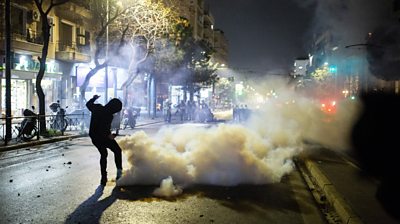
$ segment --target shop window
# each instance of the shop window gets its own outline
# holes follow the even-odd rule
[[[27,81],[25,80],[18,80],[12,79],[11,82],[11,108],[13,116],[21,116],[22,114],[22,110],[27,108]],[[3,111],[5,111],[5,103],[6,103],[5,99],[5,95],[2,95],[1,98],[2,105],[1,106]],[[5,92],[5,81],[1,81],[2,85],[1,87],[3,92]]]

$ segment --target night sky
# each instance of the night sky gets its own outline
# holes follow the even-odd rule
[[[258,72],[262,74],[278,74],[287,73],[292,68],[295,58],[299,57],[303,57],[308,54],[307,45],[308,44],[307,37],[312,26],[313,14],[312,5],[305,6],[301,6],[293,0],[207,0],[205,4],[209,4],[211,13],[215,19],[215,27],[224,31],[229,43],[229,66],[232,68],[246,69]]]
[[[372,34],[377,40],[382,39],[377,45],[386,45],[382,41],[392,36],[389,31],[400,33],[400,25],[393,13],[393,0],[260,0],[206,0],[215,19],[215,27],[223,30],[229,42],[229,67],[256,71],[262,74],[286,74],[293,69],[294,60],[299,57],[306,57],[310,51],[313,34],[329,29],[333,43],[337,48],[337,54],[350,54],[346,46],[357,44],[365,44],[368,36]],[[382,66],[388,61],[383,60]],[[388,58],[394,58],[388,53]],[[388,45],[387,49],[393,48]]]

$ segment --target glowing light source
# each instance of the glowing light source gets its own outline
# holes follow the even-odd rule
[[[329,72],[332,73],[337,73],[337,66],[335,65],[330,65],[329,68]]]

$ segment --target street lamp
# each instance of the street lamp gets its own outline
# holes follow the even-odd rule
[[[106,43],[105,60],[106,64],[107,62],[105,69],[105,91],[104,98],[105,104],[107,103],[108,99],[108,61],[107,63],[108,57],[109,39],[109,28],[108,24],[109,20],[109,0],[107,0],[106,3],[106,39]]]
[[[360,77],[362,77],[362,89],[363,89],[367,92],[368,92],[369,84],[369,80],[366,67],[366,57],[365,60],[360,60],[360,68],[362,65],[362,68],[357,70],[359,71],[357,72],[364,72],[364,74],[359,74]],[[366,47],[379,47],[374,45],[366,43],[361,43],[357,44],[354,44],[345,46],[346,49],[354,49],[354,48],[359,50],[366,49]]]
[[[5,20],[6,42],[6,69],[5,67],[6,89],[5,97],[6,103],[6,130],[5,143],[7,144],[8,141],[11,140],[12,136],[11,117],[11,2],[10,0],[6,0],[5,5]]]

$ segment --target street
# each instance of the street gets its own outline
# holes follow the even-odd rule
[[[28,149],[20,149],[21,152],[30,151],[21,155],[10,156],[0,160],[0,175],[1,179],[0,190],[1,203],[0,216],[0,223],[326,223],[306,184],[297,170],[283,177],[280,183],[256,185],[223,186],[211,185],[194,185],[186,187],[180,195],[169,198],[157,197],[153,195],[153,191],[160,186],[148,185],[138,185],[126,187],[116,187],[114,176],[116,172],[112,152],[109,152],[108,161],[109,181],[104,188],[99,186],[100,176],[98,161],[99,155],[89,138],[85,137],[62,142],[39,146]],[[163,124],[158,123],[129,130],[120,131],[122,135],[142,130],[152,137]],[[125,158],[123,168],[127,167]]]
[[[39,224],[199,223],[362,224],[399,223],[398,203],[400,199],[397,165],[398,134],[400,105],[400,0],[305,1],[157,0],[5,0],[0,3],[0,116],[0,224],[28,223]]]

